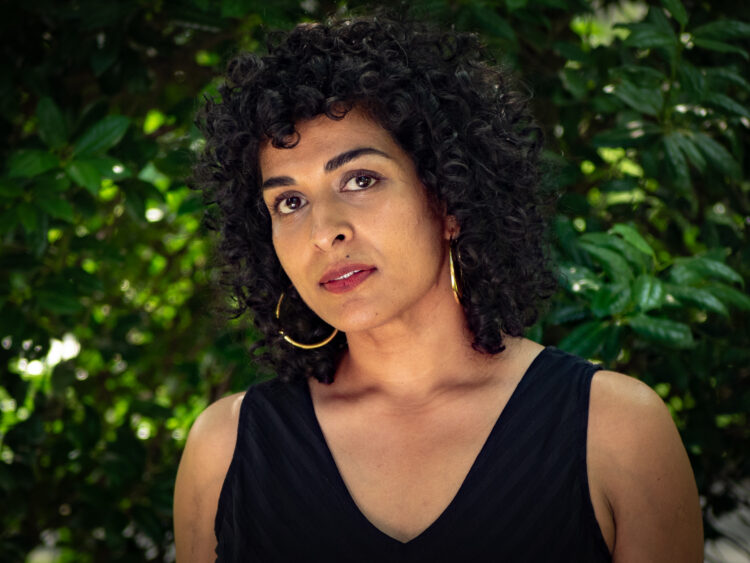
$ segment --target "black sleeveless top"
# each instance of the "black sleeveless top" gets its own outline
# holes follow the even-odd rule
[[[597,523],[590,498],[586,464],[586,440],[590,383],[597,366],[554,348],[545,348],[532,363],[511,396],[454,499],[436,521],[411,541],[403,543],[381,532],[364,517],[346,489],[318,423],[307,383],[284,383],[274,379],[251,387],[242,402],[236,448],[220,494],[215,524],[217,562],[281,563],[304,562],[500,562],[512,563],[553,562],[608,562],[612,559]]]

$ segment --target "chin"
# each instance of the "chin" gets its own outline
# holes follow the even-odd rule
[[[328,323],[337,328],[342,332],[349,334],[374,329],[384,324],[388,316],[384,315],[382,310],[374,310],[368,307],[348,306],[345,311],[339,313],[335,318],[325,319]]]

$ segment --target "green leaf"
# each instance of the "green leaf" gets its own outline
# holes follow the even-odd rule
[[[88,129],[75,143],[73,154],[78,157],[85,156],[100,155],[119,143],[130,125],[130,119],[124,116],[116,115],[108,115]]]
[[[48,152],[34,149],[23,149],[12,153],[8,160],[8,176],[12,178],[23,178],[34,177],[58,166],[59,162],[58,158],[54,155]]]
[[[700,288],[670,284],[666,284],[665,290],[671,295],[679,301],[683,303],[689,303],[703,310],[719,313],[724,316],[728,316],[728,311],[723,303],[715,296],[707,290]]]
[[[69,202],[59,197],[43,197],[36,200],[39,206],[51,216],[57,218],[64,220],[70,223],[74,222],[73,208]]]
[[[100,76],[116,62],[119,55],[119,45],[113,41],[109,41],[107,45],[103,48],[94,50],[89,57],[90,64],[95,76]]]
[[[709,92],[704,99],[708,104],[750,119],[750,111],[743,105],[737,102],[728,96],[715,92]]]
[[[635,228],[622,223],[617,223],[608,232],[613,233],[620,235],[627,243],[643,253],[652,257],[655,257],[654,250]]]
[[[204,205],[201,197],[197,195],[193,195],[185,198],[180,204],[176,214],[180,215],[191,214],[203,209]]]
[[[84,308],[77,296],[61,291],[37,290],[35,294],[38,305],[43,310],[58,314],[70,314],[78,312]]]
[[[690,185],[690,176],[686,159],[681,150],[677,141],[672,137],[672,133],[663,136],[663,143],[667,159],[674,173],[674,185],[684,193],[686,192]]]
[[[39,215],[37,210],[27,202],[22,202],[16,209],[20,221],[27,233],[32,233],[37,230],[39,223]]]
[[[631,32],[625,40],[623,45],[643,49],[648,49],[658,47],[675,47],[677,43],[677,39],[674,35],[664,31],[653,25],[649,24],[635,24],[627,26],[621,26],[630,28]]]
[[[481,4],[472,2],[468,4],[472,11],[478,25],[484,29],[489,35],[515,42],[516,40],[516,35],[513,28],[506,19],[500,16],[495,9],[486,7]]]
[[[704,133],[696,133],[694,138],[696,145],[715,168],[733,179],[740,179],[742,175],[740,166],[728,151],[719,143]]]
[[[703,155],[692,139],[692,133],[684,134],[675,130],[669,136],[695,167],[697,169],[701,172],[705,172],[706,168],[706,161]]]
[[[684,6],[680,0],[662,0],[662,4],[676,21],[677,21],[683,29],[686,24],[688,20],[688,16]]]
[[[652,317],[641,314],[627,319],[629,326],[639,335],[649,340],[674,348],[688,348],[694,345],[693,337],[689,326],[683,323],[661,318]]]
[[[686,61],[682,61],[678,68],[678,72],[681,89],[686,93],[691,95],[691,101],[698,103],[703,98],[706,86],[703,73],[694,66]]]
[[[619,254],[611,250],[583,241],[578,244],[600,263],[612,281],[628,280],[633,278],[633,274],[626,260]]]
[[[579,237],[579,241],[590,243],[596,246],[614,251],[626,259],[632,269],[639,271],[645,271],[651,264],[647,257],[640,251],[636,249],[621,238],[611,233],[605,233],[598,232],[594,233],[585,233]]]
[[[509,12],[511,12],[523,8],[527,7],[528,0],[505,0]]]
[[[741,275],[729,266],[719,261],[699,256],[690,258],[677,258],[670,272],[670,277],[677,283],[683,285],[691,284],[709,278],[714,278],[733,283],[738,283],[744,286],[744,281]]]
[[[39,134],[43,141],[50,147],[54,149],[62,147],[66,142],[68,137],[67,126],[61,111],[52,99],[48,97],[40,98],[37,108],[37,116],[38,120]]]
[[[736,85],[745,90],[750,92],[750,82],[735,72],[731,68],[721,67],[711,68],[707,70],[707,75],[712,83],[717,82],[724,82]]]
[[[191,168],[194,163],[195,157],[193,153],[189,150],[184,148],[169,151],[164,158],[155,159],[154,164],[162,173],[174,179],[187,177],[191,173]]]
[[[659,128],[650,124],[644,123],[642,127],[631,128],[619,127],[598,133],[592,138],[591,144],[595,147],[609,147],[624,148],[641,146],[649,143],[653,135],[660,133]]]
[[[647,274],[643,274],[637,278],[633,285],[633,300],[640,311],[645,312],[650,310],[659,308],[663,303],[665,295],[664,284],[657,278]]]
[[[87,189],[94,196],[98,195],[99,190],[101,186],[101,174],[94,164],[85,160],[72,161],[67,167],[66,171],[70,178],[79,185]]]
[[[613,94],[618,98],[631,107],[641,112],[649,115],[656,116],[661,110],[663,103],[663,97],[660,89],[644,88],[640,88],[627,81],[624,81],[614,86]]]
[[[24,194],[24,190],[20,186],[15,183],[5,179],[1,179],[0,182],[0,197],[11,199],[19,197]]]
[[[715,38],[726,40],[730,40],[741,39],[750,37],[750,24],[742,21],[727,19],[720,19],[708,23],[698,27],[693,30],[693,34],[700,37]]]
[[[747,51],[730,44],[711,39],[706,39],[694,37],[693,42],[695,45],[704,49],[724,53],[733,53],[741,55],[744,59],[748,60],[750,56]]]
[[[618,284],[609,284],[604,286],[597,292],[592,301],[591,306],[591,310],[597,317],[602,318],[622,313],[630,303],[631,297],[631,290],[630,285]]]
[[[553,309],[546,315],[544,320],[550,325],[559,325],[568,323],[572,321],[577,321],[586,318],[589,314],[589,305],[581,303],[572,304],[560,305]]]
[[[593,320],[579,325],[575,328],[558,343],[559,348],[573,354],[586,358],[593,357],[601,347],[604,341],[605,332],[608,325],[607,321]]]
[[[732,287],[718,283],[712,283],[705,288],[724,303],[732,306],[738,309],[746,311],[750,310],[750,297],[744,293]]]

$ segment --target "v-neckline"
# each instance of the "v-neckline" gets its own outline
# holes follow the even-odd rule
[[[379,528],[368,519],[356,503],[343,478],[324,434],[316,413],[309,385],[305,380],[302,386],[309,414],[313,420],[312,428],[320,441],[329,465],[329,468],[349,507],[357,516],[360,521],[381,540],[402,547],[411,546],[429,536],[451,512],[455,510],[455,505],[459,502],[478,467],[487,454],[488,449],[497,435],[505,425],[506,420],[512,413],[517,398],[528,384],[531,375],[536,369],[541,357],[551,348],[545,347],[535,356],[518,382],[509,398],[498,415],[486,439],[471,465],[456,493],[443,510],[428,526],[417,535],[405,542],[400,541]]]

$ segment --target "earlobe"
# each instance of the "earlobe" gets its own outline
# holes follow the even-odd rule
[[[444,222],[444,237],[447,241],[453,239],[457,237],[460,231],[460,227],[457,220],[454,215],[445,215]]]

